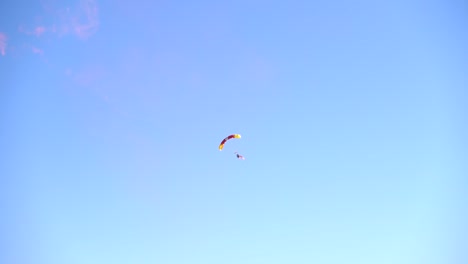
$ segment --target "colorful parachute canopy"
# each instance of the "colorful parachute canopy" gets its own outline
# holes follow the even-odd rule
[[[239,134],[234,134],[230,135],[222,140],[222,141],[219,146],[219,150],[221,151],[224,147],[224,144],[229,140],[233,138],[241,138],[241,135]]]

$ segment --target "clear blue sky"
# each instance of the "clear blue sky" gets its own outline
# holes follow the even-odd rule
[[[98,1],[21,0],[0,2],[0,262],[7,264],[129,264],[163,263],[168,264],[303,264],[468,264],[468,172],[467,168],[468,4],[464,0],[328,1]],[[242,139],[229,141],[222,153],[216,148],[221,140],[231,133],[242,133]],[[235,158],[234,150],[247,157],[244,162]]]

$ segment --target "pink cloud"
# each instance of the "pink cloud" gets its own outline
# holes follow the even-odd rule
[[[36,47],[32,47],[32,52],[36,54],[43,55],[44,51],[41,49]]]
[[[46,28],[42,26],[37,26],[34,31],[34,34],[39,37],[40,36],[44,33],[46,32]]]
[[[3,33],[0,32],[0,54],[4,56],[6,54],[7,42],[7,36]]]
[[[61,35],[66,35],[71,34],[81,39],[87,39],[92,35],[97,32],[100,23],[99,20],[99,15],[97,2],[94,0],[81,0],[79,4],[74,8],[66,8],[57,10],[56,13],[59,18],[59,23],[53,25],[53,31]]]
[[[32,30],[26,29],[22,26],[20,26],[19,31],[25,34],[39,37],[46,33],[60,36],[69,35],[73,35],[81,39],[86,39],[97,32],[100,23],[99,18],[98,6],[96,0],[81,0],[78,5],[73,8],[68,7],[62,8],[56,8],[52,7],[52,3],[47,4],[43,3],[44,10],[57,22],[49,25],[35,25]]]
[[[79,17],[74,18],[73,28],[76,35],[81,38],[87,38],[93,34],[97,31],[99,25],[98,8],[96,2],[93,0],[83,0],[81,3],[80,13]],[[84,17],[83,21],[80,17]]]
[[[78,84],[84,86],[91,86],[101,79],[101,78],[104,74],[104,69],[101,67],[97,65],[91,65],[93,66],[88,66],[77,70],[73,70],[69,68],[65,70],[65,75],[70,77],[72,79]]]
[[[33,30],[29,30],[24,27],[25,26],[20,25],[18,29],[19,31],[19,32],[23,33],[27,35],[33,35],[39,37],[48,31],[51,31],[48,29],[44,26],[35,26]]]

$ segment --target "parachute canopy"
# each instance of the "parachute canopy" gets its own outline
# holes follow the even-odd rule
[[[219,150],[221,151],[224,147],[224,144],[229,140],[233,138],[241,138],[241,135],[239,134],[233,134],[228,136],[222,140],[219,146]]]

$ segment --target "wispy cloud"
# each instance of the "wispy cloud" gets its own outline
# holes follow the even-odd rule
[[[38,37],[39,37],[48,31],[50,31],[51,30],[46,27],[41,25],[37,26],[36,26],[31,30],[26,29],[24,26],[20,25],[18,29],[19,31],[19,32],[23,33],[27,35],[32,35]]]
[[[101,79],[105,72],[103,68],[99,66],[95,65],[84,67],[76,70],[73,70],[69,68],[65,70],[65,75],[69,77],[78,84],[82,86],[91,86]]]
[[[77,17],[72,17],[72,23],[75,34],[79,37],[83,39],[88,37],[93,34],[97,31],[99,25],[98,8],[96,2],[93,0],[84,0],[81,2],[80,9],[81,11]]]
[[[81,39],[87,39],[92,35],[97,32],[100,23],[99,18],[99,14],[97,2],[94,0],[81,0],[75,7],[71,8],[70,7],[59,9],[56,12],[60,22],[56,24],[52,25],[50,32],[57,33],[63,35],[71,34]]]
[[[41,49],[36,47],[32,47],[31,49],[33,53],[41,55],[45,54],[43,53],[45,52]]]
[[[6,54],[7,42],[7,36],[3,33],[0,32],[0,54],[4,56]]]
[[[38,36],[38,37],[45,33],[46,32],[46,28],[43,26],[37,26],[34,30],[34,35]]]
[[[97,32],[100,23],[98,6],[96,0],[82,0],[72,7],[55,8],[49,3],[47,4],[43,3],[43,8],[55,22],[48,25],[42,24],[33,26],[32,29],[28,29],[23,26],[19,26],[19,31],[25,34],[40,37],[46,34],[46,33],[60,36],[69,35],[73,35],[81,39],[86,39]]]

